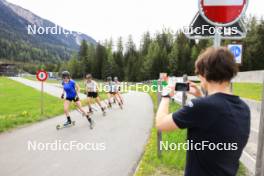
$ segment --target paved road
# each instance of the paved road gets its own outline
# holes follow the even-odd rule
[[[23,128],[15,130],[9,133],[4,133],[0,135],[0,175],[7,176],[66,176],[70,175],[81,176],[85,175],[94,176],[123,176],[132,175],[136,167],[148,139],[153,122],[153,107],[151,99],[146,93],[131,92],[124,95],[125,101],[125,106],[122,111],[115,105],[112,109],[107,112],[107,116],[103,117],[100,112],[96,112],[93,116],[96,122],[96,126],[94,130],[89,129],[87,120],[80,115],[77,111],[73,111],[71,115],[76,122],[76,126],[57,131],[55,128],[56,124],[62,123],[65,119],[63,115]],[[79,143],[89,145],[95,147],[97,146],[98,151],[90,150],[83,150],[79,151],[75,149],[71,151],[67,151],[63,150],[59,151],[40,151],[43,144],[58,142],[66,145],[72,141],[76,141],[75,144]],[[29,142],[38,144],[40,150],[36,151],[28,150]],[[102,151],[103,147],[99,145],[105,146],[105,150]]]
[[[60,97],[62,93],[62,89],[59,84],[46,83],[45,81],[44,86],[44,92],[45,92],[51,95],[58,97]],[[21,77],[13,77],[9,78],[11,79],[24,84],[33,88],[38,89],[36,90],[41,90],[41,82],[29,80]],[[86,97],[85,95],[80,93],[79,95],[80,99],[85,99]]]

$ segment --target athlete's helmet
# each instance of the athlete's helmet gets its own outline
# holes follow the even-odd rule
[[[107,76],[107,81],[112,81],[112,77],[110,75],[108,78]]]
[[[70,73],[67,71],[63,71],[62,74],[62,78],[70,78]]]
[[[88,79],[92,79],[92,74],[87,74],[86,77]]]

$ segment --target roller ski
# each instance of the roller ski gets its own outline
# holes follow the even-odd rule
[[[106,117],[106,113],[105,109],[107,108],[102,107],[101,109],[104,117],[105,115]]]
[[[75,121],[70,121],[72,122],[67,121],[66,123],[57,125],[56,128],[58,130],[69,127],[75,126]]]
[[[118,103],[119,106],[122,111],[123,108],[122,103]]]

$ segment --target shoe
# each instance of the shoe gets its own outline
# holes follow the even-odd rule
[[[101,108],[102,112],[105,112],[106,108],[104,107]]]
[[[121,109],[123,109],[122,105],[123,104],[119,103],[118,104]]]
[[[90,124],[90,129],[93,129],[95,124],[94,120],[92,118]]]
[[[70,125],[72,122],[71,121],[67,121],[62,125],[66,126]]]
[[[101,109],[104,117],[106,114],[106,107],[101,107]]]

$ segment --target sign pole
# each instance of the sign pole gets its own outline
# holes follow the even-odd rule
[[[42,116],[44,111],[43,108],[43,103],[44,105],[43,101],[43,97],[44,85],[43,86],[44,82],[42,80],[41,83],[41,114]]]
[[[215,29],[216,33],[215,31],[214,42],[214,47],[217,48],[221,46],[221,33],[220,35],[218,31],[219,29],[217,26]]]
[[[44,94],[43,96],[44,92],[44,81],[46,81],[48,77],[48,73],[47,72],[43,70],[39,70],[36,75],[36,77],[41,83],[41,93],[40,104],[40,108],[41,114],[42,116],[44,112],[43,108],[44,110],[43,106],[44,106],[43,100],[44,102],[43,98],[44,100]]]
[[[161,158],[162,156],[162,151],[160,147],[160,144],[162,140],[162,133],[159,129],[157,132],[157,146],[158,158]],[[158,107],[161,101],[162,96],[161,98],[161,92],[160,92],[162,88],[161,84],[161,80],[158,80],[158,88],[157,93],[158,105]]]
[[[186,105],[187,99],[187,93],[184,91],[182,95],[182,107]],[[188,76],[189,75],[185,74],[183,76],[183,82],[187,82],[188,80]]]

